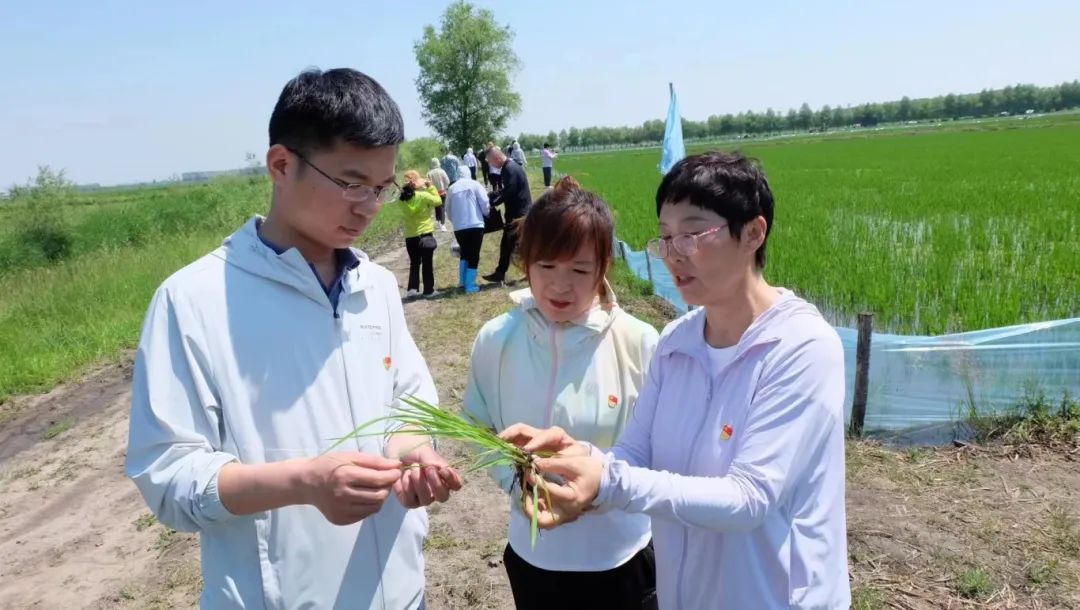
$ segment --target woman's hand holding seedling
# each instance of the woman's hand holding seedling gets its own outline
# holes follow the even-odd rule
[[[547,481],[545,495],[539,495],[535,504],[532,497],[526,496],[523,509],[528,517],[536,519],[538,526],[543,529],[550,529],[575,520],[588,510],[597,496],[603,471],[603,462],[598,458],[588,455],[577,455],[565,456],[560,454],[549,458],[539,458],[535,460],[537,469],[546,475],[556,475],[562,477],[565,482],[558,484]]]
[[[563,478],[563,484],[546,481],[545,494],[532,496],[524,494],[522,507],[526,515],[535,521],[540,529],[549,529],[575,520],[587,511],[597,496],[604,465],[599,458],[591,456],[588,448],[575,440],[559,427],[540,429],[523,424],[516,424],[504,430],[500,437],[520,447],[528,453],[555,452],[551,457],[534,457],[535,469],[547,475],[556,475]],[[538,484],[530,472],[525,482],[531,486]]]
[[[500,438],[519,447],[528,454],[533,454],[542,452],[555,453],[570,451],[567,455],[576,454],[584,454],[584,447],[574,439],[561,428],[556,426],[545,429],[536,428],[525,424],[519,423],[510,426],[499,434]]]

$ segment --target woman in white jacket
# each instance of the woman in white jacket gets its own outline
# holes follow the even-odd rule
[[[601,447],[612,447],[629,418],[658,339],[655,329],[620,309],[604,278],[611,261],[613,221],[606,204],[595,194],[582,190],[572,178],[565,178],[533,204],[521,227],[520,260],[531,288],[510,295],[518,307],[486,323],[475,340],[464,408],[479,420],[499,430],[520,420],[538,426],[558,425]],[[493,470],[493,477],[511,497],[511,516],[504,562],[518,610],[547,607],[546,596],[552,591],[575,590],[583,592],[582,607],[620,609],[655,608],[655,573],[648,516],[614,512],[585,518],[558,531],[544,532],[531,547],[529,519],[520,511],[520,489],[510,468]]]

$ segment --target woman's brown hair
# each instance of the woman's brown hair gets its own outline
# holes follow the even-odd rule
[[[547,191],[536,200],[518,228],[519,234],[518,261],[528,280],[529,267],[534,262],[565,260],[572,258],[584,244],[591,244],[594,249],[597,263],[597,290],[602,297],[606,296],[603,279],[612,262],[614,222],[608,204],[596,194],[583,189],[574,178],[567,176],[559,180],[552,190]]]

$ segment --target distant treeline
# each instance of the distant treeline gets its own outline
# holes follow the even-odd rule
[[[747,111],[736,114],[713,115],[702,121],[682,120],[684,139],[697,139],[803,131],[820,131],[857,126],[870,127],[882,124],[915,121],[940,120],[1051,112],[1080,107],[1080,79],[1045,88],[1024,84],[997,89],[985,89],[979,93],[947,95],[929,98],[911,99],[906,96],[896,101],[843,107],[826,105],[814,111],[806,102],[798,109],[790,109],[785,113],[769,109],[764,112]],[[662,141],[664,133],[664,120],[654,118],[638,126],[570,128],[546,134],[519,134],[518,139],[524,149],[528,150],[540,148],[545,142],[564,148],[618,145],[632,145]]]

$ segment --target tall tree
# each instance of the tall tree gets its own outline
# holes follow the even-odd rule
[[[912,106],[911,99],[905,95],[900,101],[897,116],[898,120],[905,121],[912,119]]]
[[[422,106],[422,116],[430,127],[457,152],[469,146],[480,146],[492,139],[505,128],[509,119],[520,112],[522,98],[512,88],[511,77],[520,67],[520,62],[511,45],[514,35],[510,28],[496,23],[492,10],[476,8],[463,0],[459,0],[447,8],[437,29],[432,25],[425,26],[422,38],[414,44],[414,51],[420,70],[416,83]]]
[[[838,105],[833,109],[830,124],[835,127],[845,127],[851,124],[850,113],[844,108]]]
[[[813,120],[813,112],[808,104],[804,102],[801,106],[798,112],[798,127],[804,130],[808,129],[810,127]]]
[[[576,127],[572,127],[568,130],[567,139],[567,145],[572,147],[576,147],[582,145],[581,139],[581,135],[580,130]]]
[[[785,119],[785,128],[789,130],[794,130],[798,129],[799,125],[799,120],[798,115],[795,109],[789,109]]]
[[[782,122],[781,118],[771,107],[767,109],[762,122],[762,126],[767,133],[772,133],[780,131]]]
[[[829,105],[825,104],[817,114],[816,112],[814,123],[817,128],[823,131],[827,130],[830,127],[832,119],[832,110]]]

